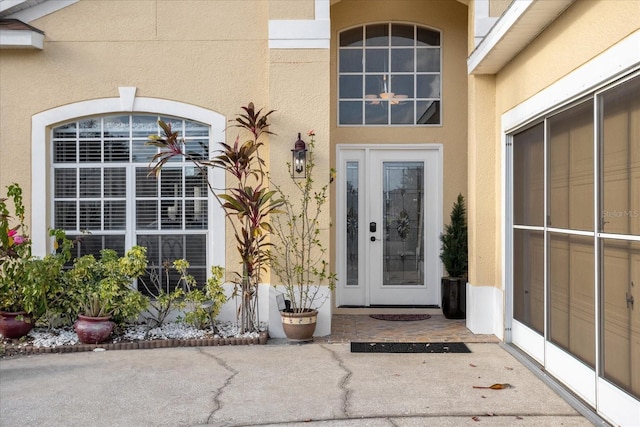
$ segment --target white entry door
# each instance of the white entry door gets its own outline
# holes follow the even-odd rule
[[[439,306],[439,287],[441,272],[439,257],[439,235],[442,223],[441,182],[441,145],[388,146],[340,147],[338,152],[340,167],[338,185],[338,250],[339,264],[338,306]]]

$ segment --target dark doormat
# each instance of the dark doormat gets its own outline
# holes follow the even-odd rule
[[[373,314],[368,317],[380,320],[397,321],[412,321],[425,320],[430,318],[431,316],[427,314]]]
[[[399,342],[395,343],[387,342],[351,342],[351,352],[354,353],[471,353],[470,349],[463,343],[405,343]]]

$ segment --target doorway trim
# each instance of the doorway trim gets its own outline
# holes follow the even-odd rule
[[[362,284],[347,286],[346,282],[347,274],[346,256],[347,238],[347,230],[346,221],[340,221],[347,215],[346,172],[347,162],[354,161],[360,162],[358,182],[364,182],[369,173],[368,165],[366,161],[371,150],[382,151],[423,150],[433,152],[437,157],[437,169],[435,173],[435,182],[429,183],[436,193],[434,198],[437,204],[436,215],[430,219],[436,223],[438,235],[442,232],[443,180],[443,144],[419,143],[417,144],[336,144],[336,167],[337,171],[336,186],[336,218],[335,222],[336,270],[338,277],[335,293],[335,307],[370,307],[370,297],[368,288]],[[364,197],[358,197],[358,210],[365,213],[365,218],[359,218],[359,228],[368,223],[369,210]],[[358,271],[366,271],[367,253],[358,258]],[[366,233],[358,233],[358,247],[366,247]],[[438,277],[442,277],[442,265],[438,258],[437,266],[438,272]],[[440,287],[438,282],[436,294],[436,300],[440,301]],[[434,244],[439,245],[439,241]]]

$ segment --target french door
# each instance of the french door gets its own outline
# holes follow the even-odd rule
[[[439,236],[442,222],[441,179],[441,145],[383,146],[338,146],[339,171],[338,176],[337,232],[339,285],[337,291],[338,306],[417,306],[438,305],[441,270],[439,259]]]

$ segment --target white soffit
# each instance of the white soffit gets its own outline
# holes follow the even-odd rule
[[[80,0],[0,0],[0,18],[11,18],[20,20],[27,23],[57,11],[78,2]]]
[[[44,45],[44,35],[35,31],[23,30],[18,31],[14,30],[0,30],[0,49],[37,49],[42,50]]]
[[[75,3],[80,0],[0,0],[0,21],[3,21],[3,25],[0,25],[0,49],[37,49],[42,50],[44,47],[44,33],[35,27],[31,27],[28,23],[42,17]],[[21,25],[14,21],[18,21]]]
[[[495,74],[499,71],[534,39],[567,8],[576,0],[518,0],[513,2],[468,58],[467,62],[469,74]]]
[[[0,49],[37,49],[42,50],[44,46],[44,33],[38,29],[15,19],[6,19],[4,20],[0,20]]]

